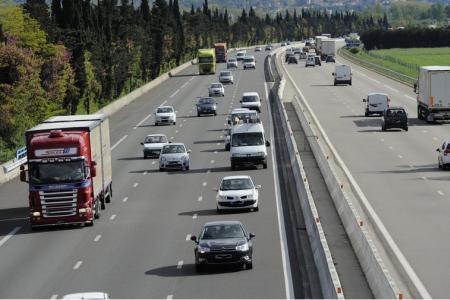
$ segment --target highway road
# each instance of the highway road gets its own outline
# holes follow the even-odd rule
[[[353,72],[353,86],[333,86],[334,63],[323,63],[321,67],[305,68],[303,59],[298,65],[285,65],[302,92],[334,146],[395,241],[433,298],[448,298],[450,294],[450,286],[447,281],[450,276],[450,261],[448,257],[450,250],[450,199],[450,173],[438,169],[436,149],[449,137],[450,124],[428,124],[417,119],[415,95],[411,88],[345,61],[342,57],[337,62],[351,64]],[[387,92],[391,98],[391,105],[402,105],[409,114],[409,132],[392,130],[382,133],[380,117],[364,117],[364,109],[362,100],[371,92]]]
[[[217,80],[217,76],[195,76],[196,66],[191,67],[152,90],[111,117],[111,133],[113,165],[113,203],[104,210],[94,227],[79,228],[75,227],[43,229],[31,232],[27,221],[27,185],[16,180],[0,186],[0,298],[57,298],[69,293],[88,291],[104,291],[114,298],[285,298],[287,273],[283,265],[282,247],[273,167],[270,153],[268,169],[253,169],[230,172],[229,153],[224,151],[223,136],[227,113],[234,107],[238,107],[241,94],[246,91],[256,91],[266,100],[263,66],[265,53],[256,54],[257,70],[235,70],[235,84],[226,86],[226,96],[218,99],[218,116],[196,118],[195,104],[199,96],[206,96],[209,83]],[[198,275],[194,269],[193,242],[188,240],[190,235],[197,235],[205,221],[234,219],[242,221],[248,230],[256,234],[254,241],[254,268],[250,270],[217,269]],[[231,174],[250,174],[256,183],[261,185],[259,212],[250,212],[216,215],[214,189],[222,177]],[[183,142],[192,150],[190,172],[159,172],[157,159],[143,159],[140,143],[147,133],[165,133],[173,142]],[[178,112],[176,126],[154,126],[152,112],[161,104],[173,105]],[[261,114],[266,131],[269,127],[267,106],[265,101]]]

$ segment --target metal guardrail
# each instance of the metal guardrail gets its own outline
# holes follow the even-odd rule
[[[412,86],[416,83],[417,79],[403,74],[381,66],[371,62],[365,61],[350,54],[349,54],[347,50],[339,49],[338,53],[345,58],[361,66],[365,67],[383,75],[411,86]]]
[[[13,161],[13,162],[9,164],[5,164],[3,167],[4,173],[7,174],[15,169],[21,165],[27,162],[27,150],[25,146],[18,149],[17,149],[16,153],[16,157]]]

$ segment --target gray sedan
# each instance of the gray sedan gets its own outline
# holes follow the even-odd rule
[[[206,98],[201,98],[196,105],[197,107],[197,116],[200,117],[201,115],[208,114],[212,114],[216,116],[217,114],[216,109],[217,111],[217,103],[213,98],[209,97],[204,97]]]

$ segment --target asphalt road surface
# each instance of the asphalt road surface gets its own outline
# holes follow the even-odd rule
[[[436,148],[449,138],[450,124],[428,124],[417,119],[415,94],[411,88],[338,58],[338,62],[352,65],[353,75],[353,86],[333,86],[334,63],[322,63],[322,67],[305,68],[303,59],[296,65],[286,65],[287,69],[306,98],[328,136],[393,238],[433,298],[448,298],[450,294],[449,280],[450,276],[450,217],[450,184],[449,186],[450,173],[438,169]],[[384,92],[390,95],[392,105],[404,106],[409,115],[409,132],[394,130],[382,133],[380,117],[364,117],[364,108],[362,100],[371,92]]]
[[[270,147],[268,169],[250,169],[230,172],[229,153],[224,151],[223,137],[227,113],[234,107],[240,107],[239,99],[243,92],[256,90],[264,100],[261,116],[267,132],[269,124],[264,81],[263,63],[266,53],[256,53],[257,70],[234,70],[235,83],[225,87],[226,95],[218,98],[218,116],[197,117],[195,106],[198,97],[207,95],[207,86],[218,79],[218,75],[196,76],[196,66],[190,67],[179,75],[170,79],[132,103],[111,117],[111,137],[113,165],[113,203],[104,210],[94,227],[69,227],[44,229],[31,232],[27,220],[27,185],[16,179],[0,187],[0,298],[39,298],[60,297],[69,293],[92,291],[103,291],[116,298],[286,298],[286,276],[283,263],[274,176]],[[250,232],[255,233],[253,270],[217,269],[198,275],[194,269],[193,242],[189,240],[189,235],[198,235],[203,223],[215,220],[240,220]],[[259,211],[217,215],[214,189],[222,177],[231,174],[250,174],[255,183],[262,185]],[[143,159],[140,143],[146,134],[164,133],[174,142],[183,142],[192,150],[190,170],[185,172],[159,172],[157,159]],[[153,110],[161,104],[173,105],[178,112],[176,126],[154,126]],[[219,70],[225,68],[224,64],[219,64]]]

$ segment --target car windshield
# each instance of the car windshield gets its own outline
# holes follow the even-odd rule
[[[243,102],[258,102],[259,100],[258,96],[243,96],[242,101]]]
[[[181,153],[185,153],[185,147],[182,145],[165,145],[162,150],[162,154],[170,154]]]
[[[174,110],[170,107],[161,107],[157,109],[157,113],[172,113],[173,111]]]
[[[164,136],[147,136],[145,139],[145,143],[165,143],[167,142],[167,138]]]
[[[247,63],[255,62],[254,61],[254,59],[252,58],[244,58],[244,62]]]
[[[236,62],[236,59],[229,59],[228,63],[229,62],[232,63]]]
[[[249,146],[253,146],[264,145],[263,133],[259,132],[253,132],[251,133],[236,133],[232,135],[232,146],[234,147]]]
[[[202,240],[228,239],[231,238],[244,238],[245,234],[240,224],[221,224],[217,225],[213,225],[205,226],[200,238]]]
[[[214,104],[214,100],[211,98],[203,98],[199,100],[199,104]]]
[[[240,53],[242,52],[238,53],[237,52],[237,56],[244,56],[246,54],[244,53]]]
[[[232,73],[228,71],[224,71],[220,73],[220,76],[230,76],[231,74]]]
[[[211,84],[211,88],[220,88],[223,86],[220,84]]]
[[[30,182],[36,184],[50,183],[69,182],[81,181],[87,177],[85,173],[84,162],[81,160],[77,161],[66,162],[44,163],[30,163],[29,168]]]
[[[222,181],[222,186],[221,184],[220,190],[226,191],[229,190],[241,190],[252,189],[253,185],[250,179],[248,178],[234,178],[232,179],[226,179]]]
[[[200,64],[207,63],[213,63],[213,57],[211,56],[207,57],[200,57],[199,56],[198,61]]]

